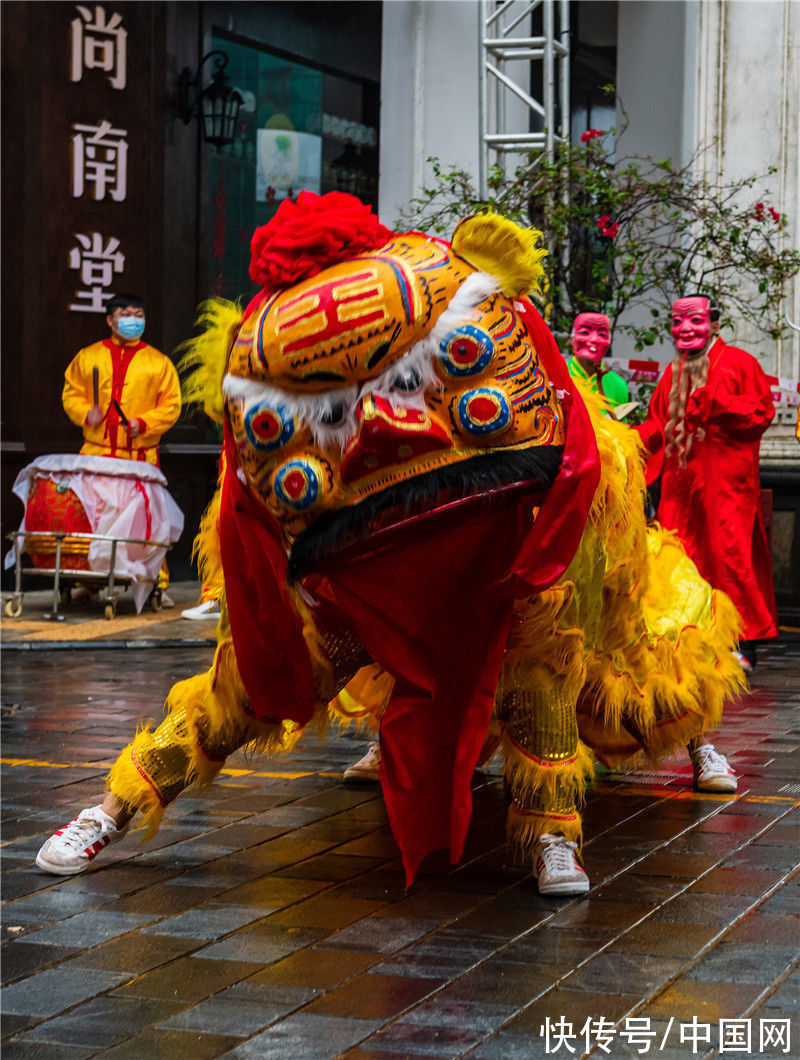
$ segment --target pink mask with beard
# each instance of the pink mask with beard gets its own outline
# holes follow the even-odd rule
[[[599,364],[607,353],[610,346],[610,320],[605,314],[589,312],[585,312],[578,315],[575,319],[572,332],[572,345],[576,357],[586,360],[595,364]]]
[[[693,357],[703,353],[707,346],[711,335],[711,322],[708,298],[700,296],[693,296],[675,300],[672,309],[672,335],[677,352],[683,356]]]

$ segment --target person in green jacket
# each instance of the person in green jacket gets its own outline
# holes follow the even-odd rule
[[[603,359],[607,353],[610,345],[610,320],[605,314],[592,312],[579,313],[574,320],[571,339],[574,355],[567,360],[568,369],[573,378],[579,379],[593,391],[602,394],[613,408],[629,402],[629,392],[627,383],[623,377],[603,364]]]

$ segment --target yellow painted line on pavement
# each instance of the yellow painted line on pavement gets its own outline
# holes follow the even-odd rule
[[[65,768],[71,768],[70,764],[58,763],[29,759],[1,758],[0,763],[12,766],[25,766],[45,768],[54,768],[58,769]]]
[[[671,796],[678,801],[683,799],[759,803],[789,803],[800,807],[800,800],[791,796],[752,795],[748,794],[736,799],[728,795],[695,792],[690,790],[676,792],[672,787],[659,788],[632,785],[615,788],[615,794],[636,795],[646,794],[657,798]],[[338,780],[342,774],[338,772],[316,771],[261,771],[231,767],[226,767],[221,770],[219,775],[234,777],[249,776],[255,778],[282,779],[299,779],[314,776]],[[0,761],[2,765],[60,769],[73,768],[110,768],[114,763],[101,761],[60,763],[43,760],[1,757]]]
[[[250,776],[257,778],[290,779],[299,779],[317,775],[329,778],[339,778],[341,773],[320,773],[313,771],[258,771],[231,767],[221,769],[220,775],[235,777]],[[12,766],[25,766],[35,768],[65,769],[70,768],[110,768],[115,763],[97,761],[60,763],[41,760],[1,757],[0,764]]]

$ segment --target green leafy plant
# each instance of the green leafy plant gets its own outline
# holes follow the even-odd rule
[[[559,144],[552,158],[529,154],[510,177],[498,166],[489,173],[487,196],[480,196],[469,173],[431,158],[433,181],[411,204],[404,220],[421,229],[447,233],[463,216],[488,208],[541,230],[549,253],[544,262],[549,277],[550,326],[557,335],[568,335],[575,315],[583,310],[607,313],[613,329],[632,336],[639,351],[669,337],[671,302],[685,293],[702,292],[714,297],[727,316],[739,317],[773,340],[785,333],[781,306],[787,284],[800,270],[800,251],[781,246],[787,218],[758,189],[773,172],[718,184],[701,175],[697,157],[682,167],[667,158],[615,157],[616,132],[591,129],[583,133],[580,144]],[[637,322],[622,321],[624,312],[637,307]]]

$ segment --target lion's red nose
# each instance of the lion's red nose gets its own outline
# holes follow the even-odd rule
[[[345,452],[341,467],[341,479],[346,485],[373,475],[383,469],[407,463],[427,453],[452,447],[452,442],[443,427],[431,419],[429,413],[406,408],[395,409],[388,401],[375,395],[368,394],[361,398],[357,412],[358,426],[357,433]]]

